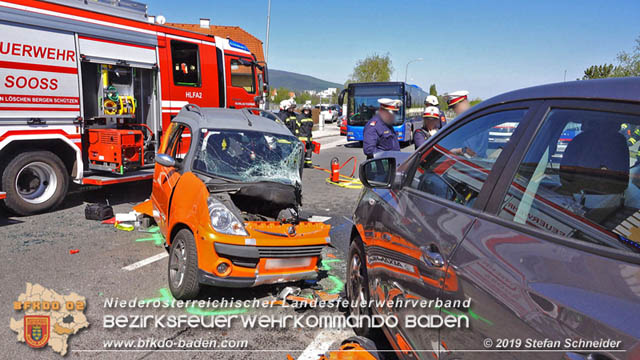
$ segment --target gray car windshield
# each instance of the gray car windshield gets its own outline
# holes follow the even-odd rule
[[[295,185],[301,183],[300,174],[302,147],[301,142],[291,135],[282,135],[253,131],[237,130],[201,129],[198,139],[198,144],[192,168],[214,176],[227,178],[236,181],[248,182],[271,181],[291,185]]]

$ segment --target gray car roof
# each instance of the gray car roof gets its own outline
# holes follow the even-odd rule
[[[525,88],[501,94],[484,101],[479,105],[483,108],[490,106],[514,101],[540,99],[599,99],[623,101],[640,102],[640,77],[629,77],[625,78],[613,78],[575,81],[556,83]]]
[[[252,114],[248,111],[240,109],[214,108],[201,108],[191,105],[186,105],[181,110],[173,120],[185,123],[194,129],[207,128],[242,130],[264,132],[275,134],[293,136],[287,127],[270,119]]]

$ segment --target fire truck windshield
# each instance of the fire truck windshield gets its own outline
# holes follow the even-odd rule
[[[295,137],[284,135],[259,132],[255,131],[203,129],[200,133],[197,150],[194,158],[193,169],[210,175],[229,179],[233,181],[250,182],[268,181],[281,183],[295,186],[301,183],[300,172],[302,153],[302,145]]]

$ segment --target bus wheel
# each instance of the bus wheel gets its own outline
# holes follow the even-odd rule
[[[29,215],[53,209],[61,203],[67,193],[69,178],[64,164],[56,155],[48,151],[33,151],[19,154],[8,162],[2,173],[2,191],[6,192],[5,206],[12,212],[18,215]]]

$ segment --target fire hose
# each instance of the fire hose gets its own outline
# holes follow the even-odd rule
[[[331,170],[322,168],[318,166],[313,167],[319,170],[324,171],[331,175],[325,180],[329,184],[351,189],[358,189],[362,188],[362,184],[359,179],[353,177],[357,169],[357,159],[353,156],[347,159],[341,166],[337,157],[334,157],[331,161]],[[352,172],[350,176],[340,174],[340,170],[346,166],[353,159],[353,168]]]

